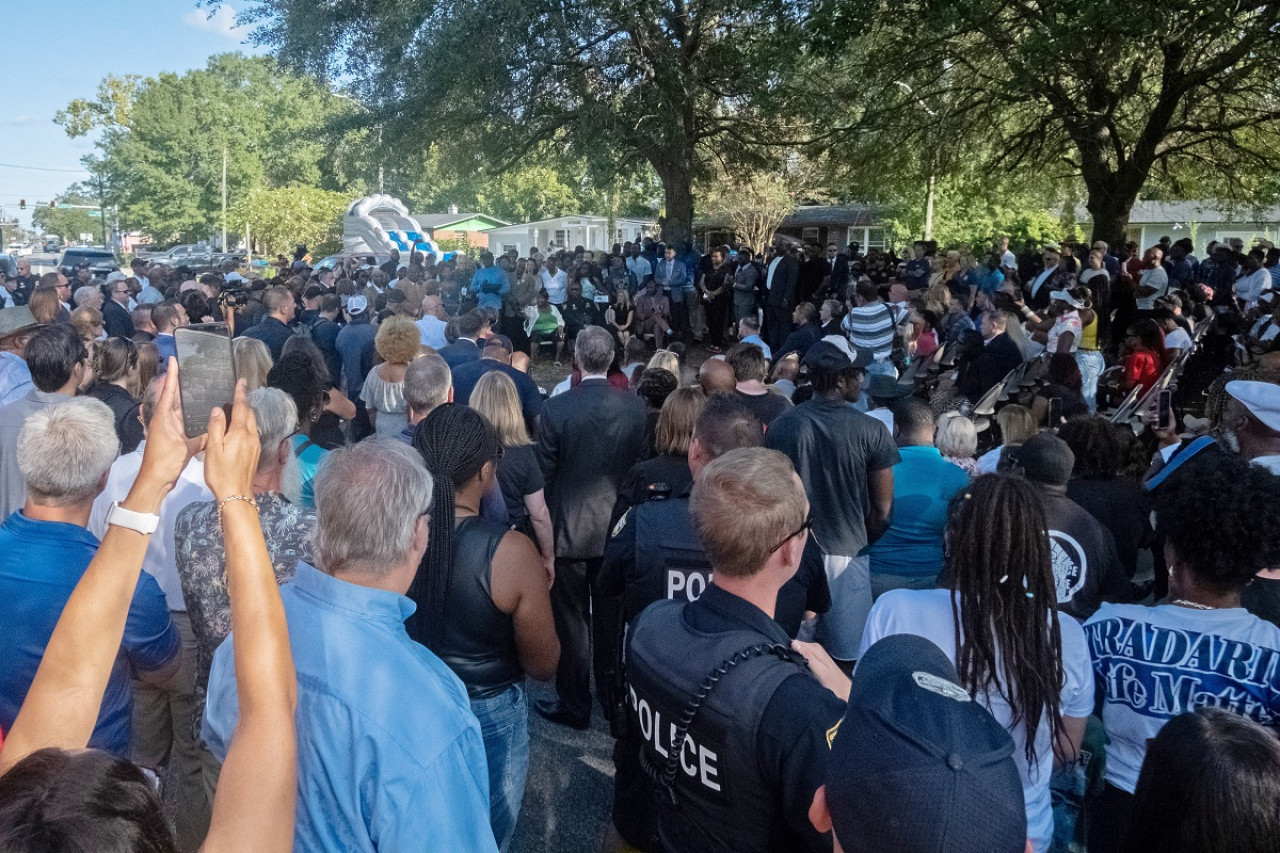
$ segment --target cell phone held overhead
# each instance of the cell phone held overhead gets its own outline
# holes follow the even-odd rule
[[[210,323],[178,327],[174,333],[179,369],[179,391],[183,411],[184,431],[190,439],[207,432],[210,414],[214,408],[222,408],[229,418],[235,392],[236,380],[230,331],[226,323]]]

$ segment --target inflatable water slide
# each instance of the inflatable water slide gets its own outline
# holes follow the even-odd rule
[[[433,255],[438,263],[446,258],[434,242],[419,230],[421,226],[409,216],[409,211],[402,201],[389,195],[370,195],[357,200],[348,207],[343,224],[343,254],[373,254],[379,257],[387,257],[393,248],[398,250],[404,261],[408,262],[410,251]]]

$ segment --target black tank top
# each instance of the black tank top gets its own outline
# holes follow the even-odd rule
[[[453,557],[445,604],[446,620],[439,640],[432,649],[464,683],[471,698],[488,698],[499,694],[524,678],[517,651],[512,617],[499,610],[493,602],[491,586],[492,559],[507,528],[478,517],[465,517],[456,520],[453,544]]]

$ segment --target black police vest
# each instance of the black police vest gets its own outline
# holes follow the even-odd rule
[[[628,579],[625,601],[627,620],[632,620],[651,603],[663,599],[685,602],[695,601],[706,588],[712,577],[711,568],[693,524],[687,496],[665,500],[650,500],[634,508],[635,540],[635,579]]]
[[[728,670],[714,685],[696,713],[681,746],[673,786],[674,798],[661,788],[656,791],[659,835],[670,853],[785,851],[804,849],[799,837],[783,838],[780,792],[762,777],[758,762],[758,732],[764,712],[776,689],[790,676],[806,671],[802,665],[766,653],[746,659]],[[743,651],[778,639],[746,628],[709,635],[692,630],[682,617],[686,603],[662,601],[649,608],[635,621],[627,659],[628,703],[633,729],[642,742],[642,759],[659,771],[667,766],[681,717],[709,674]]]

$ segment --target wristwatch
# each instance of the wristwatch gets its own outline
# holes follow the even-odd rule
[[[140,513],[125,508],[117,501],[112,503],[106,517],[106,524],[123,527],[145,535],[149,535],[155,532],[159,525],[159,516],[156,514]]]

